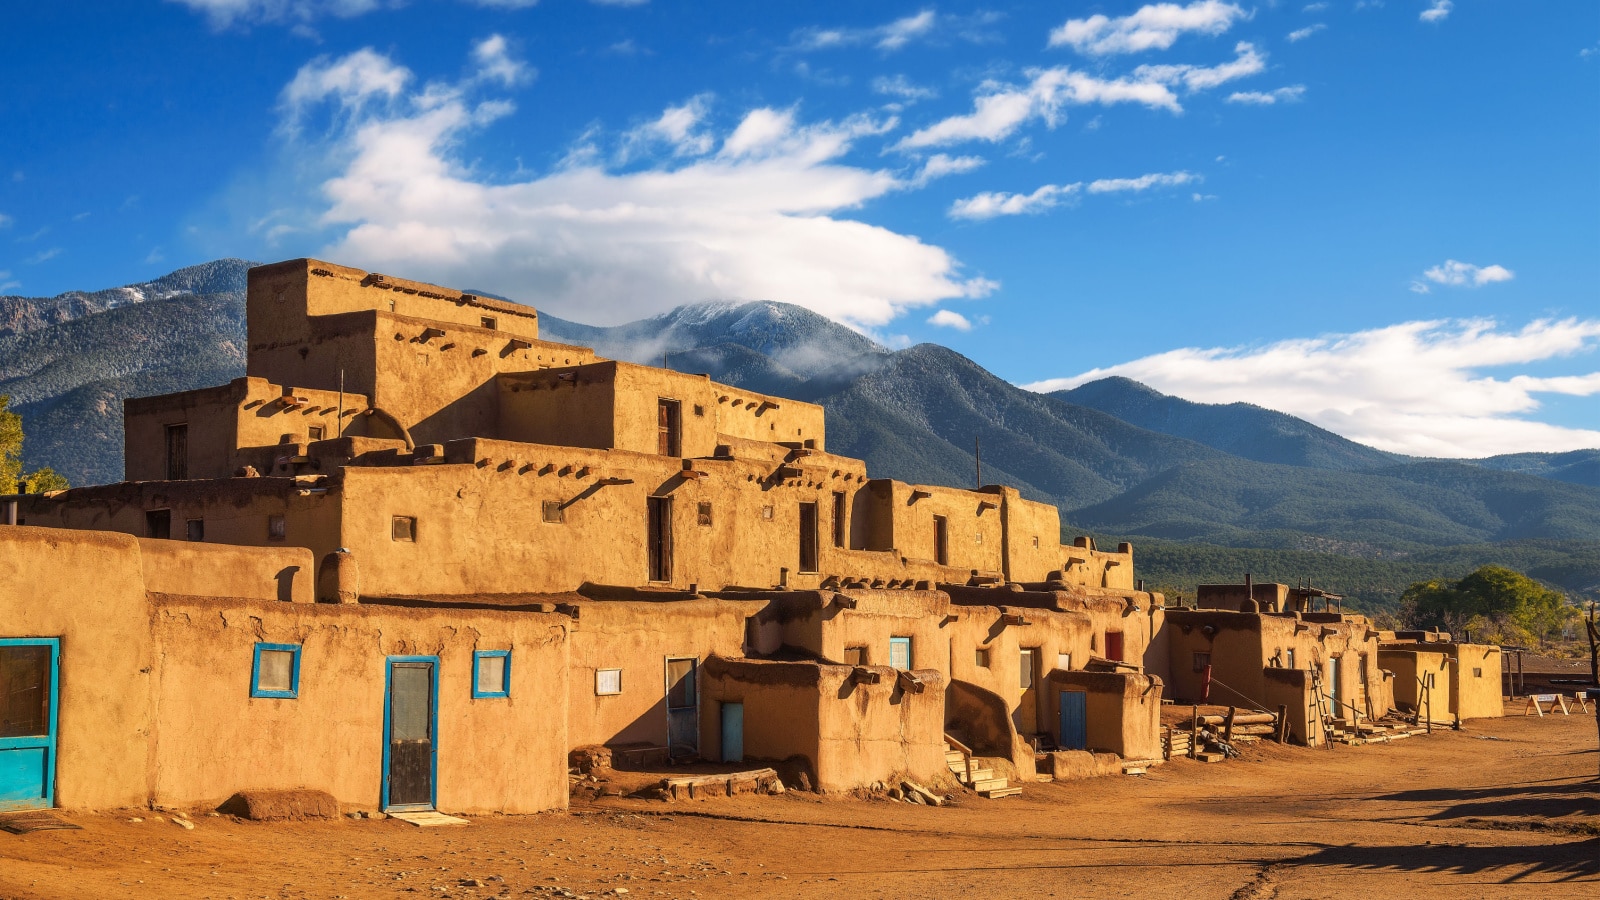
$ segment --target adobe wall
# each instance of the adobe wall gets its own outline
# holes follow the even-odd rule
[[[1457,706],[1455,711],[1461,719],[1500,717],[1504,714],[1501,680],[1502,663],[1500,647],[1491,645],[1455,644],[1456,682],[1452,687]]]
[[[1087,750],[1117,753],[1125,759],[1162,759],[1160,711],[1163,685],[1159,678],[1136,673],[1056,670],[1048,676],[1050,701],[1056,706],[1055,719],[1059,723],[1060,693],[1079,689],[1086,694]]]
[[[310,605],[232,601],[225,599],[159,596],[153,598],[155,644],[160,658],[152,798],[162,806],[216,805],[239,789],[325,789],[345,806],[375,810],[381,803],[387,656],[430,655],[438,657],[437,805],[440,810],[471,813],[528,813],[566,807],[566,717],[559,700],[567,694],[567,618],[560,615],[480,609],[419,609],[362,605]],[[297,699],[251,698],[250,682],[256,642],[299,644],[302,648]],[[473,651],[511,650],[511,696],[497,699],[472,699]]]
[[[617,447],[614,378],[617,363],[597,362],[592,364],[525,373],[501,374],[497,380],[499,423],[496,436],[506,441],[605,449]]]
[[[169,540],[140,539],[138,543],[144,589],[156,593],[234,598],[242,600],[284,602],[307,604],[315,602],[315,561],[310,550],[299,547],[278,546],[269,548],[211,545]]]
[[[0,526],[0,637],[59,637],[61,641],[55,803],[62,808],[138,807],[148,801],[152,766],[150,756],[154,700],[153,645],[137,540],[123,534]]]
[[[718,434],[738,439],[768,442],[796,442],[818,452],[825,452],[825,410],[819,405],[791,399],[770,396],[715,382],[708,382],[707,415],[715,415],[715,429]]]
[[[1099,550],[1091,537],[1079,536],[1072,544],[1061,546],[1060,552],[1063,580],[1070,584],[1127,591],[1135,590],[1136,585],[1133,568],[1133,548],[1129,542],[1120,543],[1116,552]]]
[[[1045,686],[1047,677],[1060,666],[1064,654],[1072,667],[1081,668],[1091,656],[1090,644],[1094,634],[1094,623],[1086,613],[997,606],[952,605],[951,614],[956,620],[946,628],[950,638],[951,678],[973,684],[1002,698],[1014,727],[1022,736],[1058,732],[1059,711]],[[1037,655],[1039,672],[1032,689],[1022,688],[1021,650],[1030,647]],[[1006,616],[1023,616],[1029,624],[1006,624]],[[978,650],[987,651],[987,666],[978,663]]]
[[[1309,746],[1319,746],[1327,741],[1321,719],[1313,715],[1311,704],[1312,696],[1312,683],[1307,671],[1302,669],[1268,668],[1263,671],[1263,691],[1260,704],[1274,714],[1283,706],[1286,726],[1286,738],[1289,742]]]
[[[890,516],[888,545],[911,559],[937,562],[935,542],[935,516],[946,519],[946,565],[957,570],[978,570],[985,573],[1000,573],[1003,565],[1003,531],[998,497],[947,487],[909,484],[879,479],[871,482],[880,493],[877,499],[881,510]]]
[[[747,620],[766,606],[762,601],[680,600],[658,602],[573,599],[567,600],[579,608],[579,616],[572,624],[568,702],[570,725],[569,746],[635,743],[667,745],[666,662],[669,658],[692,658],[703,662],[713,655],[742,657]],[[621,668],[621,694],[598,695],[595,672],[602,669]]]
[[[982,488],[981,493],[997,494],[1001,501],[1003,514],[1003,561],[1009,580],[1017,582],[1044,581],[1052,571],[1060,570],[1061,564],[1060,535],[1061,531],[1059,510],[1053,505],[1024,499],[1016,489],[993,485]]]
[[[759,592],[718,595],[724,598],[746,597],[759,598],[768,605],[757,618],[758,652],[773,653],[785,646],[807,652],[834,663],[844,663],[849,648],[862,648],[868,665],[889,666],[891,638],[911,638],[912,668],[949,671],[949,644],[942,623],[950,607],[947,595],[937,591],[849,589],[836,592],[818,591]]]
[[[1458,721],[1454,683],[1456,679],[1452,655],[1448,645],[1417,644],[1380,649],[1379,656],[1381,666],[1394,673],[1392,688],[1395,705],[1405,711],[1423,713],[1436,724],[1446,724]],[[1422,684],[1431,674],[1433,683],[1431,691],[1424,691]],[[1497,669],[1491,676],[1497,693],[1499,673]],[[1423,699],[1431,693],[1431,708]]]

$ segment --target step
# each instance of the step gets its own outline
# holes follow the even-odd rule
[[[980,793],[1004,788],[1009,785],[1008,779],[1002,778],[987,778],[985,779],[974,779],[970,786],[974,790]]]
[[[1020,794],[1022,791],[1022,787],[1009,787],[990,790],[980,791],[980,795],[989,799],[999,799]]]
[[[974,768],[969,779],[964,769],[952,769],[952,773],[957,777],[958,781],[965,783],[991,779],[995,776],[992,769],[984,768]]]
[[[1215,763],[1225,761],[1226,755],[1220,752],[1199,752],[1195,758],[1202,763]]]
[[[1146,766],[1127,766],[1122,769],[1122,774],[1129,776],[1145,775],[1147,771]]]

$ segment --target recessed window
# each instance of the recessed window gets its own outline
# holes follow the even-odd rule
[[[255,647],[251,688],[251,696],[257,698],[294,699],[298,694],[301,646],[290,644],[257,643]]]
[[[1473,673],[1475,678],[1479,678],[1483,677],[1483,671],[1481,667],[1474,667]]]
[[[186,540],[198,542],[204,541],[205,537],[205,533],[204,520],[199,518],[186,520]]]
[[[399,542],[415,542],[417,521],[415,517],[405,516],[393,516],[392,521],[392,529],[391,534],[392,540]]]
[[[1072,667],[1072,658],[1070,653],[1057,653],[1057,662],[1056,669],[1063,671],[1070,671]]]
[[[1040,545],[1040,540],[1038,536],[1033,536],[1032,541],[1032,546],[1037,549]]]
[[[268,515],[267,536],[269,541],[284,541],[286,538],[286,517],[283,515]]]
[[[897,637],[890,638],[890,667],[901,670],[908,670],[913,669],[912,637]]]
[[[497,323],[494,317],[484,316],[480,318],[480,323],[482,328],[493,330],[497,329]]]
[[[1294,649],[1291,648],[1286,650],[1286,668],[1293,669],[1297,668],[1296,663],[1296,654]]]
[[[503,698],[509,696],[511,665],[511,652],[507,650],[474,651],[473,698],[477,699],[490,698]]]
[[[544,523],[559,524],[564,523],[564,510],[560,501],[550,500],[545,500],[542,504],[542,519]]]
[[[771,520],[774,516],[774,507],[770,505],[764,505],[761,510],[761,517],[765,520]]]
[[[845,648],[844,655],[844,661],[846,665],[859,666],[863,666],[868,665],[868,655],[866,646],[852,646]]]
[[[712,504],[709,502],[699,502],[697,505],[697,524],[703,526],[710,526],[713,524],[712,511]]]
[[[704,417],[704,406],[696,403],[693,407],[693,412],[696,417]]]
[[[1029,690],[1034,688],[1036,681],[1037,650],[1033,648],[1021,648],[1019,654],[1019,687],[1024,690]]]
[[[980,531],[975,534],[975,544],[983,544],[983,535]]]
[[[595,695],[600,696],[607,696],[620,695],[622,691],[622,668],[604,668],[596,670],[595,683]]]
[[[147,537],[157,539],[169,539],[171,535],[171,511],[167,509],[159,509],[146,511]]]
[[[1204,672],[1211,664],[1211,654],[1208,652],[1194,652],[1192,661],[1193,665],[1193,672],[1198,673]]]
[[[975,665],[982,668],[988,668],[990,665],[990,649],[981,647],[976,649],[975,654]]]
[[[314,442],[324,440],[326,432],[325,426],[319,425],[310,425],[308,428],[308,440]]]

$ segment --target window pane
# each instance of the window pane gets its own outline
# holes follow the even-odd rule
[[[621,669],[599,669],[596,673],[596,694],[601,695],[615,695],[621,693]]]
[[[293,690],[292,677],[292,667],[295,654],[291,651],[275,650],[262,650],[260,654],[257,689],[261,691],[286,692]]]
[[[45,736],[48,732],[50,646],[0,646],[0,738]]]
[[[890,648],[891,654],[890,663],[891,667],[902,670],[909,670],[912,666],[911,642],[909,638],[892,638]]]
[[[667,696],[669,708],[690,708],[697,705],[697,694],[694,675],[696,661],[692,659],[674,659],[668,661],[668,689]]]
[[[426,663],[393,665],[391,675],[391,741],[408,741],[431,740],[432,667]]]
[[[506,693],[506,665],[507,657],[501,656],[482,656],[477,659],[478,669],[477,688],[479,693]]]
[[[1020,687],[1024,689],[1032,688],[1034,683],[1034,651],[1030,649],[1023,649],[1020,654]]]

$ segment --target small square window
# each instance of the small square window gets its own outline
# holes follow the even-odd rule
[[[480,318],[480,323],[482,328],[493,330],[497,329],[497,323],[494,317],[484,316]]]
[[[1204,672],[1211,664],[1211,654],[1207,652],[1194,652],[1192,661],[1193,665],[1193,672],[1198,673]]]
[[[489,651],[474,651],[473,699],[502,698],[509,696],[511,668],[511,652],[507,650],[493,650]]]
[[[1033,536],[1032,541],[1032,546],[1037,549],[1040,545],[1040,540],[1038,536]]]
[[[168,509],[146,510],[147,537],[158,539],[169,539],[171,527],[171,511]]]
[[[564,509],[560,501],[552,500],[545,500],[542,504],[542,519],[544,523],[559,524],[564,523]]]
[[[774,516],[774,507],[770,505],[763,505],[761,512],[761,517],[765,520],[771,520]]]
[[[990,665],[990,649],[981,647],[976,649],[975,654],[975,665],[982,668],[988,668]]]
[[[709,502],[699,502],[697,505],[697,520],[699,525],[704,526],[709,526],[713,524],[712,513],[712,504]]]
[[[1474,673],[1474,677],[1479,678],[1483,677],[1483,671],[1481,667],[1475,667],[1473,671]]]
[[[204,541],[205,537],[204,519],[188,519],[186,525],[186,540],[198,542]]]
[[[864,646],[853,646],[845,648],[844,655],[844,664],[854,666],[864,666],[869,664],[868,661],[867,648]]]
[[[618,668],[604,668],[596,670],[595,683],[595,695],[600,696],[607,696],[620,695],[622,691],[622,670]]]
[[[979,532],[975,534],[975,544],[983,544],[983,533]]]
[[[319,425],[308,426],[308,440],[314,442],[324,440],[326,432],[325,426]]]
[[[394,516],[392,520],[392,530],[391,534],[392,540],[399,542],[416,542],[416,528],[417,522],[415,517],[405,516]]]
[[[284,541],[286,538],[286,517],[283,515],[268,515],[267,536],[269,541]]]
[[[704,406],[696,403],[693,407],[693,412],[696,417],[704,417]]]
[[[291,699],[297,698],[301,645],[257,643],[255,647],[251,685],[251,697],[258,698]]]
[[[1057,662],[1056,669],[1063,671],[1070,671],[1072,667],[1072,658],[1070,653],[1057,653]]]

